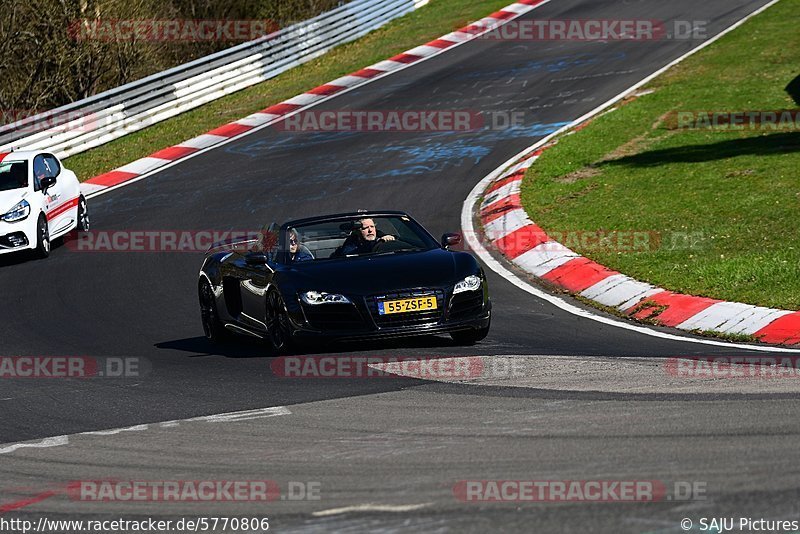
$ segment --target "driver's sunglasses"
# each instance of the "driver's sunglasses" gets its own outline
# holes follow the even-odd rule
[[[296,245],[297,243],[297,239],[295,238],[291,238],[290,237],[289,242],[292,245]]]

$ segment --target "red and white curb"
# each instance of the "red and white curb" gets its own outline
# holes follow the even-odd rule
[[[81,187],[85,196],[90,197],[131,182],[199,152],[216,146],[284,119],[288,115],[302,111],[345,91],[350,90],[413,64],[430,58],[460,44],[476,39],[481,35],[544,4],[550,0],[520,0],[476,22],[422,45],[327,83],[241,119],[214,129],[206,133],[171,147],[163,149],[123,166],[85,181]]]
[[[767,308],[675,293],[637,280],[601,265],[573,251],[552,239],[528,217],[520,202],[520,188],[525,172],[552,143],[522,157],[502,172],[486,187],[479,209],[479,216],[486,238],[496,250],[522,270],[561,289],[619,311],[632,318],[689,331],[699,331],[753,336],[762,342],[787,345],[800,345],[800,312]]]

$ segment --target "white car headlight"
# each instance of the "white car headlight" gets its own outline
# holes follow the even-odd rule
[[[300,296],[302,301],[309,305],[330,304],[350,304],[351,302],[345,295],[314,291],[302,292]]]
[[[23,220],[28,217],[31,211],[30,204],[26,200],[23,200],[18,203],[6,213],[0,217],[3,221],[10,222],[14,222],[18,221]]]
[[[481,277],[474,275],[470,275],[462,280],[455,284],[453,294],[457,294],[462,292],[473,291],[479,289],[481,285]]]

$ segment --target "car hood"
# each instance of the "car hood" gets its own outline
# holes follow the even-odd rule
[[[21,200],[27,196],[28,191],[25,189],[14,189],[16,190],[0,191],[0,215],[7,213],[12,208]]]
[[[365,295],[409,288],[445,286],[473,273],[477,270],[477,263],[469,254],[438,249],[427,251],[376,255],[338,260],[297,263],[288,269],[297,291],[314,290]]]

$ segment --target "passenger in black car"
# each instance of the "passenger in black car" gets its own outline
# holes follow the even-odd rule
[[[372,252],[377,244],[381,242],[395,241],[395,237],[376,230],[375,222],[370,217],[356,222],[360,225],[354,232],[345,242],[342,247],[341,255],[363,254]]]
[[[288,239],[290,258],[291,262],[298,262],[309,261],[314,259],[313,255],[306,246],[300,243],[298,234],[296,230],[293,228],[288,231]]]

